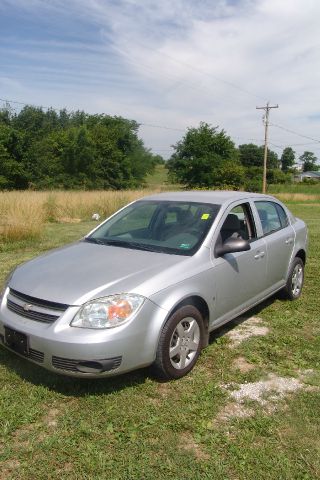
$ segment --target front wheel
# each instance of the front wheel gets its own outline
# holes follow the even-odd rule
[[[300,297],[302,290],[304,279],[304,264],[302,260],[298,257],[296,257],[293,262],[291,267],[289,273],[286,286],[284,287],[283,291],[286,297],[291,300],[294,300]]]
[[[204,333],[204,328],[203,319],[199,311],[193,306],[189,305],[179,309],[169,318],[162,331],[160,337],[157,350],[156,359],[153,365],[153,369],[156,375],[163,379],[175,379],[180,378],[192,370],[199,356],[203,343]]]

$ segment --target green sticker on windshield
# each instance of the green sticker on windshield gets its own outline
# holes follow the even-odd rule
[[[180,243],[180,248],[187,249],[191,248],[190,247],[190,244],[182,243],[181,245]]]
[[[202,213],[201,219],[204,220],[205,220],[209,219],[210,215],[209,213],[204,213],[203,215]]]

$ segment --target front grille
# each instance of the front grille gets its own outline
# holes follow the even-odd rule
[[[17,314],[21,316],[32,320],[50,324],[59,318],[65,311],[68,307],[68,305],[40,299],[23,294],[12,289],[11,288],[7,300],[7,308]]]
[[[54,356],[52,358],[52,365],[56,368],[62,370],[74,372],[80,372],[77,368],[78,363],[86,362],[89,360],[82,360],[70,359]],[[113,364],[110,370],[114,370],[120,366],[122,359],[121,355],[118,357],[111,358],[106,360],[111,361],[109,362],[113,361]],[[95,360],[93,361],[99,362],[103,362],[103,360]]]
[[[10,295],[11,295],[23,301],[23,302],[33,304],[33,305],[54,310],[64,311],[70,306],[67,304],[59,303],[41,299],[27,295],[10,288]]]
[[[19,315],[33,320],[42,322],[47,323],[53,323],[57,318],[58,320],[59,316],[39,312],[35,311],[25,311],[23,307],[20,305],[16,304],[10,300],[8,298],[7,300],[7,305],[8,309]]]

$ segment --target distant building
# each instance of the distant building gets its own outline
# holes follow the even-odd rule
[[[309,171],[305,172],[302,172],[294,176],[295,181],[300,182],[301,182],[305,179],[309,179],[316,180],[320,181],[320,172],[318,171]]]
[[[293,167],[296,171],[301,172],[303,171],[303,165],[300,163],[295,163],[293,166]]]

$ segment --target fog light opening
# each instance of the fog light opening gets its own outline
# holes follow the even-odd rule
[[[104,370],[104,368],[102,364],[96,361],[87,361],[83,362],[79,362],[76,366],[77,370],[82,373],[102,373]]]

